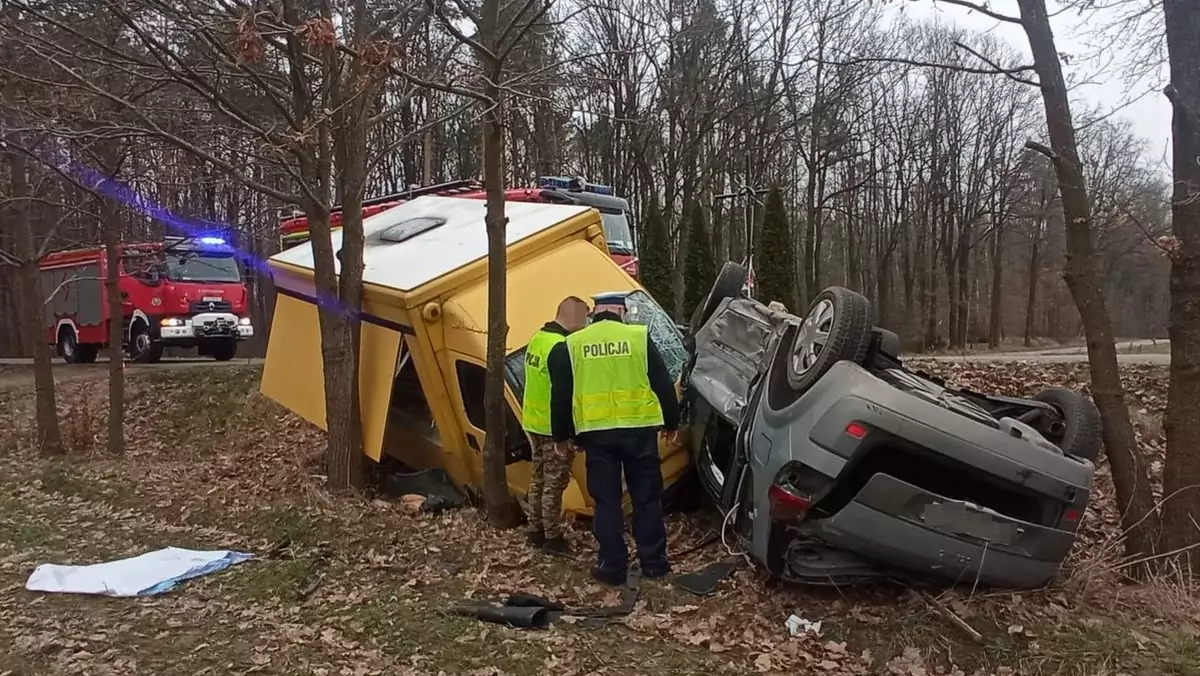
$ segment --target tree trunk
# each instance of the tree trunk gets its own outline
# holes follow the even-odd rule
[[[1031,240],[1028,273],[1028,284],[1024,336],[1024,347],[1032,347],[1035,333],[1035,322],[1037,307],[1038,288],[1040,283],[1040,251],[1042,222],[1039,217],[1038,226],[1038,231]]]
[[[505,458],[506,440],[506,415],[504,363],[508,327],[506,317],[506,224],[504,197],[505,174],[504,121],[504,93],[501,87],[503,64],[484,56],[488,70],[483,89],[491,103],[483,119],[483,158],[486,199],[486,226],[488,242],[488,303],[487,368],[485,394],[484,498],[489,523],[498,528],[512,528],[519,524],[520,516],[519,508],[508,489]],[[499,19],[503,0],[485,0],[481,12],[482,19],[481,32],[484,40],[495,51],[500,37]]]
[[[102,197],[101,202],[101,223],[106,254],[106,273],[105,278],[106,314],[108,322],[109,390],[109,406],[107,430],[107,452],[112,455],[121,455],[124,451],[124,438],[123,433],[125,388],[123,348],[124,337],[123,300],[119,287],[121,248],[122,239],[119,206],[112,198]]]
[[[1195,571],[1200,558],[1195,547],[1200,540],[1196,519],[1200,517],[1200,423],[1200,299],[1200,166],[1195,161],[1200,155],[1200,15],[1192,0],[1165,0],[1164,7],[1171,76],[1168,93],[1173,109],[1173,154],[1174,188],[1172,203],[1173,231],[1178,243],[1172,257],[1170,280],[1171,293],[1169,335],[1171,345],[1170,384],[1164,427],[1166,434],[1167,457],[1164,472],[1163,551],[1188,549],[1189,570]]]
[[[1029,41],[1042,94],[1051,148],[1041,150],[1051,156],[1059,184],[1066,231],[1066,260],[1064,277],[1080,315],[1086,336],[1093,398],[1102,415],[1104,444],[1110,464],[1126,539],[1126,552],[1133,556],[1154,551],[1159,523],[1148,478],[1148,464],[1134,441],[1133,431],[1124,395],[1110,321],[1102,288],[1102,275],[1096,266],[1089,198],[1079,157],[1067,90],[1044,0],[1018,0],[1023,26]]]
[[[328,437],[325,458],[325,467],[328,489],[337,492],[353,491],[363,486],[361,419],[358,406],[358,373],[351,313],[338,294],[339,285],[335,269],[328,209],[319,204],[311,203],[305,206],[314,256],[314,277],[319,310],[318,314]]]
[[[25,199],[30,193],[25,156],[15,150],[8,152],[13,215],[11,226],[16,237],[17,256],[21,261],[19,275],[21,296],[16,304],[21,310],[21,326],[26,342],[32,346],[33,354],[37,439],[38,452],[44,456],[59,456],[65,453],[57,416],[55,384],[50,352],[46,338],[43,314],[45,301],[40,283],[40,273],[32,224],[28,216],[29,204]]]
[[[992,274],[989,326],[989,348],[998,348],[1002,339],[1002,326],[1003,316],[1002,312],[1003,288],[1003,254],[1002,229],[999,223],[995,223],[993,229]]]

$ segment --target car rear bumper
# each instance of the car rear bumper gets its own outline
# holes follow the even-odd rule
[[[834,515],[810,524],[813,534],[827,544],[852,551],[866,559],[964,584],[1025,588],[1042,586],[1054,579],[1074,539],[1073,533],[1044,527],[1014,519],[968,503],[953,501],[886,475],[878,474],[854,498]]]

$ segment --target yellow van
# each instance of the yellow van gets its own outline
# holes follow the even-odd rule
[[[364,452],[376,462],[386,454],[415,469],[442,467],[459,487],[469,491],[483,485],[484,399],[487,311],[485,203],[478,200],[427,195],[365,219],[364,294],[359,372]],[[609,257],[599,212],[584,206],[509,201],[506,205],[508,278],[506,400],[508,405],[507,460],[509,489],[521,497],[528,489],[531,445],[520,424],[524,374],[524,349],[535,332],[553,317],[558,303],[569,294],[585,298],[604,292],[629,291],[629,320],[646,324],[677,383],[687,357],[681,333],[665,312]],[[313,256],[310,243],[274,255],[268,263],[278,292],[261,386],[261,392],[321,428],[326,428],[318,320],[313,280]],[[584,458],[578,457],[564,500],[565,511],[590,516],[592,502],[586,491]],[[671,487],[683,477],[689,462],[685,446],[660,445],[665,486]],[[341,231],[333,233],[334,250],[341,247]]]

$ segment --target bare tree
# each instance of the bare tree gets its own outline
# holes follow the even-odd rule
[[[1171,82],[1166,92],[1172,106],[1174,189],[1172,200],[1173,231],[1177,245],[1171,253],[1171,291],[1170,324],[1171,353],[1170,386],[1165,422],[1167,457],[1164,478],[1163,549],[1175,552],[1186,551],[1193,571],[1200,557],[1194,548],[1200,541],[1200,529],[1196,520],[1200,515],[1200,412],[1196,403],[1200,398],[1200,164],[1196,163],[1200,155],[1200,7],[1183,0],[1163,0],[1163,8],[1170,61]]]
[[[1058,181],[1067,237],[1067,260],[1064,277],[1079,310],[1086,334],[1091,378],[1091,392],[1104,420],[1103,436],[1122,513],[1122,523],[1126,532],[1126,550],[1132,554],[1143,554],[1154,550],[1158,527],[1146,460],[1136,444],[1122,385],[1101,274],[1096,264],[1092,226],[1091,206],[1079,157],[1066,84],[1044,0],[1018,0],[1020,19],[1004,17],[1008,21],[1020,24],[1027,34],[1041,88],[1050,143],[1050,148],[1032,141],[1026,145],[1048,157],[1053,164]],[[970,4],[954,0],[952,4]]]

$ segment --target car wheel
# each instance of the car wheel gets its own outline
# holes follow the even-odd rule
[[[1102,444],[1102,421],[1099,411],[1091,400],[1070,389],[1062,388],[1050,388],[1035,395],[1034,400],[1049,404],[1057,411],[1063,422],[1062,434],[1050,436],[1050,441],[1054,442],[1065,454],[1095,462],[1098,458]]]
[[[828,287],[816,297],[800,325],[790,346],[786,369],[788,384],[797,392],[805,392],[838,361],[848,360],[861,364],[870,343],[872,322],[870,302],[863,296],[843,287]]]
[[[78,338],[74,330],[68,326],[64,326],[60,331],[57,350],[67,364],[83,364],[94,363],[98,354],[97,346],[90,344],[82,344],[78,342]]]
[[[237,344],[235,340],[230,339],[213,343],[208,347],[208,354],[213,357],[216,361],[230,361],[236,356]]]
[[[133,325],[130,337],[128,352],[131,359],[137,363],[156,363],[160,361],[163,353],[163,348],[162,344],[154,341],[147,326],[143,322],[139,321]]]
[[[712,316],[721,302],[727,298],[734,298],[741,295],[742,288],[747,278],[747,268],[738,263],[730,261],[724,264],[708,294],[702,302],[695,308],[689,324],[690,335],[694,336],[699,330]]]

